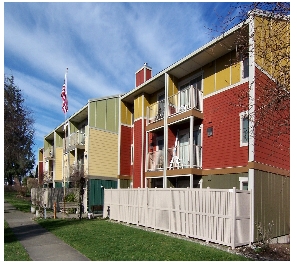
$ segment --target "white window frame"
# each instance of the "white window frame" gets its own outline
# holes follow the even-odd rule
[[[239,177],[240,186],[240,190],[243,190],[243,186],[244,182],[247,182],[248,184],[248,177]],[[249,190],[249,187],[248,188]]]
[[[247,142],[243,142],[243,119],[247,117],[248,117],[248,111],[244,111],[246,112],[242,112],[239,114],[240,120],[240,147],[247,146],[248,146],[249,140],[249,138]]]
[[[135,164],[134,163],[134,144],[131,144],[131,150],[130,154],[131,160],[131,165]]]

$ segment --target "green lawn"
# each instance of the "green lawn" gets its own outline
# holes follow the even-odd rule
[[[217,261],[228,260],[249,260],[244,257],[240,256],[185,240],[176,238],[123,225],[100,219],[88,220],[68,220],[59,219],[57,220],[49,219],[47,220],[39,220],[39,224],[41,225],[92,260],[118,261],[123,260],[127,261],[138,260],[147,261],[151,260],[156,261],[164,260],[179,261],[190,261],[213,260]]]
[[[11,204],[19,210],[23,212],[31,212],[31,201],[22,199],[23,198],[18,198],[17,195],[18,195],[17,192],[4,192],[4,197],[5,201],[9,202]]]
[[[27,261],[31,260],[27,252],[23,246],[22,246],[13,233],[8,224],[5,220],[4,222],[4,261]]]
[[[211,260],[215,261],[244,260],[248,260],[247,258],[193,242],[148,231],[111,222],[106,220],[98,219],[89,220],[85,219],[81,220],[73,219],[39,219],[38,223],[89,258],[94,261],[102,260],[109,261],[136,261],[159,261],[163,260],[180,261],[196,261]],[[5,223],[5,260],[30,260],[23,252],[22,247],[17,241],[13,240],[14,235],[7,229]],[[5,192],[5,200],[12,204],[18,209],[25,212],[30,212],[31,202],[16,197],[16,193]],[[19,244],[19,246],[13,246]]]

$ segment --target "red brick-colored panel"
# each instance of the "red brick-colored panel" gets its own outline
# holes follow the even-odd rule
[[[248,96],[244,100],[240,100],[243,105],[238,107],[239,96],[248,90],[248,84],[242,84],[242,85],[222,92],[207,98],[204,100],[203,141],[203,169],[208,169],[228,167],[239,166],[245,166],[248,162],[248,146],[240,147],[240,118],[239,116],[240,112],[246,111],[248,107]],[[213,128],[213,135],[208,137],[207,130],[208,126]]]
[[[132,128],[130,127],[125,126],[121,126],[121,136],[120,155],[120,175],[131,175],[131,144],[133,143],[131,137]]]

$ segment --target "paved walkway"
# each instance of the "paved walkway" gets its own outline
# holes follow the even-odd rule
[[[33,261],[91,261],[83,255],[78,251],[71,247],[51,233],[47,231],[36,222],[32,219],[34,215],[30,213],[26,213],[19,211],[14,207],[10,204],[4,201],[4,218],[20,242],[25,248]]]

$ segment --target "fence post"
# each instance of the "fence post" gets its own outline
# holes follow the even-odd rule
[[[232,204],[232,208],[231,229],[231,246],[233,250],[235,247],[235,239],[236,231],[235,233],[236,227],[236,187],[233,187],[232,194],[232,200],[233,198]]]
[[[137,199],[137,226],[139,226],[140,211],[140,187],[138,187],[137,194],[138,194]]]
[[[207,187],[206,202],[206,242],[209,243],[210,239],[210,222],[209,224],[210,218],[210,187]]]
[[[154,194],[154,230],[156,230],[156,197],[157,187],[155,187]]]
[[[144,209],[145,207],[144,213],[145,211],[145,227],[147,227],[148,215],[148,186],[146,189],[146,194],[145,205]]]

